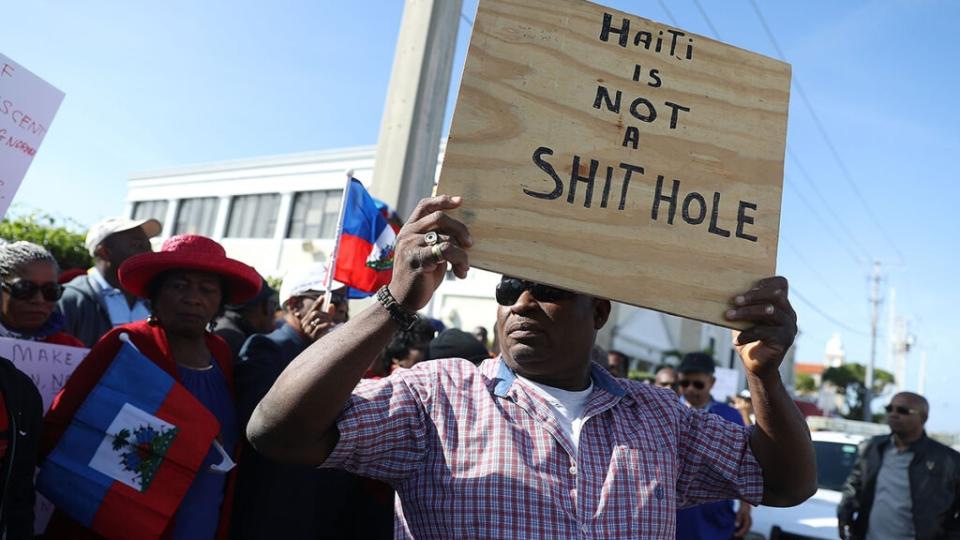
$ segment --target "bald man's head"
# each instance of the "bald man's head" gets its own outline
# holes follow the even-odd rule
[[[894,395],[887,407],[887,422],[892,432],[902,440],[909,442],[918,438],[922,435],[924,426],[929,414],[929,404],[923,396],[910,392],[902,392]]]
[[[917,410],[924,422],[929,418],[929,404],[926,398],[918,394],[911,392],[900,392],[893,397],[901,397],[911,403],[911,407]]]

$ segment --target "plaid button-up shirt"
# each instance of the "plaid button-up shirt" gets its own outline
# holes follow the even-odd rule
[[[500,358],[486,361],[478,368],[464,359],[429,361],[376,381],[361,381],[338,418],[339,442],[324,464],[390,483],[398,492],[396,532],[397,538],[650,538],[675,539],[676,508],[706,501],[737,498],[759,505],[762,493],[762,472],[750,449],[748,429],[683,405],[672,392],[649,385],[617,379],[595,365],[592,371],[594,388],[586,404],[578,451],[562,431],[545,400],[524,385]]]

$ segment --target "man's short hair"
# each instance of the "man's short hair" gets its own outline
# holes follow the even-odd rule
[[[670,369],[676,371],[676,370],[675,366],[668,364],[661,364],[657,366],[656,367],[654,371],[654,375],[658,374],[661,371],[666,369]]]

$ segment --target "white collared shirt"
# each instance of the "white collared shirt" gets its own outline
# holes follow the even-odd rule
[[[131,309],[124,293],[108,283],[95,266],[88,270],[88,277],[96,283],[99,293],[108,312],[109,318],[113,327],[146,319],[151,314],[145,301],[138,298]]]

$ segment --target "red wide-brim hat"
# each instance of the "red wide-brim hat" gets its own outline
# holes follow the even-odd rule
[[[210,272],[218,275],[224,279],[227,285],[228,296],[224,301],[231,304],[241,304],[254,298],[258,293],[262,284],[262,278],[256,270],[247,264],[227,257],[224,248],[217,242],[207,237],[196,235],[179,235],[168,238],[161,247],[160,251],[135,255],[124,262],[118,270],[118,278],[124,289],[130,293],[143,298],[147,298],[150,283],[162,273],[171,270]]]

